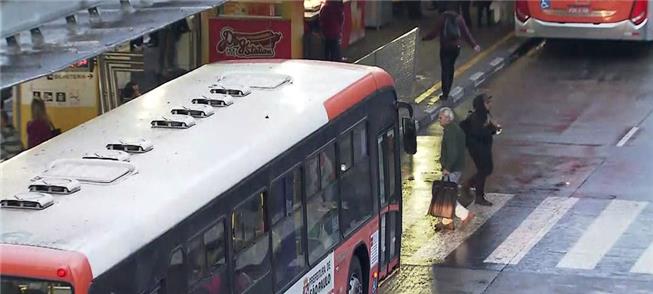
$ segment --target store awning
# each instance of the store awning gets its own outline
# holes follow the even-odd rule
[[[0,88],[4,88],[61,70],[78,61],[93,57],[110,50],[123,43],[159,29],[186,17],[208,9],[222,5],[227,0],[76,0],[62,1],[40,0],[30,1],[11,0],[0,2],[0,33],[5,42],[0,41]]]

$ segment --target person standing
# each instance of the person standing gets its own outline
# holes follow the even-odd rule
[[[472,26],[470,10],[471,4],[471,0],[459,0],[458,2],[457,0],[458,10],[459,12],[462,16],[467,26]]]
[[[320,10],[319,17],[320,28],[324,38],[324,59],[330,61],[342,61],[340,49],[340,45],[344,21],[344,5],[342,0],[326,0],[326,1]]]
[[[7,112],[1,109],[0,114],[1,118],[0,147],[0,160],[5,160],[10,158],[22,152],[23,147],[18,134],[16,130],[10,122]]]
[[[480,46],[476,43],[462,17],[451,8],[440,15],[436,23],[435,29],[421,39],[425,41],[431,40],[439,36],[440,38],[440,61],[441,69],[442,91],[440,99],[444,101],[448,99],[452,86],[454,77],[455,63],[460,53],[462,44],[462,37],[477,53],[481,50]]]
[[[490,7],[493,1],[489,0],[478,0],[474,3],[477,7],[477,26],[480,27],[482,26],[482,21],[483,15],[485,15],[488,27],[492,25],[492,17]]]
[[[485,198],[485,185],[487,177],[492,174],[493,170],[492,148],[493,140],[493,136],[500,133],[502,129],[500,125],[491,119],[490,111],[492,103],[492,96],[485,94],[478,94],[473,101],[473,106],[474,110],[468,118],[469,122],[466,140],[468,151],[473,160],[477,170],[473,177],[463,185],[463,193],[469,193],[469,188],[473,186],[476,190],[475,203],[485,206],[490,206],[493,204]]]
[[[51,121],[46,111],[45,101],[36,98],[32,100],[31,107],[31,120],[27,124],[28,148],[32,148],[50,139],[56,135],[54,126]]]
[[[455,121],[454,112],[449,107],[444,107],[439,112],[438,120],[443,129],[443,134],[441,146],[440,162],[441,164],[443,177],[448,177],[450,181],[454,182],[458,185],[465,165],[465,141],[466,143],[465,133]],[[454,212],[455,216],[461,219],[464,226],[466,224],[475,217],[474,213],[470,212],[456,200]],[[454,230],[453,219],[447,218],[443,218],[441,223],[435,226],[437,230]]]

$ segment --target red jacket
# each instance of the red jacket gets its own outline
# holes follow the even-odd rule
[[[41,120],[33,120],[28,123],[27,127],[28,149],[34,147],[54,137],[54,133],[53,132],[52,127],[47,121]]]
[[[342,32],[342,28],[344,21],[344,4],[340,1],[327,0],[321,9],[319,14],[319,18],[320,28],[323,34],[326,39],[340,39]]]

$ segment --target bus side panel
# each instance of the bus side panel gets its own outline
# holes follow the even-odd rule
[[[347,293],[349,282],[349,270],[354,253],[354,250],[360,246],[365,246],[368,256],[369,262],[366,263],[366,260],[360,260],[362,269],[368,268],[369,272],[368,281],[370,281],[368,289],[368,293],[372,293],[372,285],[374,280],[373,273],[378,272],[379,250],[379,219],[376,214],[370,221],[350,236],[348,240],[341,244],[335,251],[335,293]]]

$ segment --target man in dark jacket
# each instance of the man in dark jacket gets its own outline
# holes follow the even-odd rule
[[[474,111],[470,116],[466,140],[468,151],[474,162],[477,170],[476,174],[463,186],[463,192],[467,192],[470,186],[476,187],[476,198],[475,202],[480,205],[489,206],[493,205],[485,197],[485,185],[486,179],[493,171],[492,149],[493,135],[497,134],[501,132],[501,126],[491,120],[490,111],[492,101],[492,97],[486,94],[481,94],[476,96],[473,102]]]
[[[471,35],[465,21],[455,10],[450,8],[440,15],[436,23],[435,29],[421,39],[424,41],[431,40],[439,36],[440,38],[440,59],[442,87],[442,95],[439,99],[444,100],[448,99],[450,91],[452,87],[454,77],[455,63],[460,53],[463,37],[469,45],[473,47],[476,52],[480,52],[481,48],[475,41]],[[451,36],[450,32],[458,32]],[[447,4],[451,6],[453,4]]]
[[[324,38],[324,48],[325,60],[332,61],[342,61],[340,50],[340,42],[343,28],[344,18],[344,5],[342,0],[327,0],[320,10],[319,17],[320,28]]]
[[[443,134],[441,146],[440,162],[441,164],[443,177],[448,177],[451,182],[459,183],[465,164],[465,156],[464,152],[466,143],[465,133],[455,121],[454,112],[449,107],[443,107],[439,113],[439,122],[443,129]],[[475,215],[467,210],[467,209],[456,201],[455,216],[463,220],[463,225],[467,224]],[[436,229],[441,230],[441,229],[454,230],[453,220],[448,218],[443,218],[441,224],[436,225]]]

